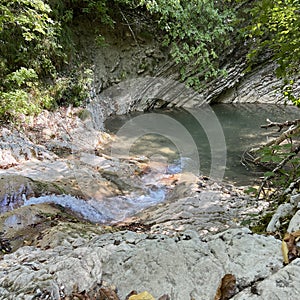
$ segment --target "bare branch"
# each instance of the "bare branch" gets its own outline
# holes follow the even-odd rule
[[[128,20],[125,15],[122,11],[123,10],[119,9],[121,14],[129,29],[131,33],[131,34],[137,45],[138,46],[140,46],[137,40],[133,30],[132,29],[129,22],[128,21]]]
[[[261,125],[261,128],[278,127],[279,127],[278,132],[280,132],[281,131],[283,127],[288,127],[293,125],[297,125],[300,124],[300,119],[297,119],[292,121],[280,122],[282,123],[278,122],[272,122],[272,121],[268,119],[266,120],[268,124],[264,125]]]
[[[278,145],[282,143],[285,140],[289,138],[293,135],[300,133],[300,121],[298,125],[291,125],[291,127],[280,135],[280,136],[272,140],[264,145],[264,147],[267,147],[273,145]]]

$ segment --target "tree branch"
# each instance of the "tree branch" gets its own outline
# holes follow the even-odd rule
[[[119,9],[121,14],[129,29],[133,38],[137,45],[138,46],[140,46],[137,40],[133,30],[132,29],[125,15],[119,7]]]
[[[268,124],[264,125],[261,125],[261,129],[262,128],[277,127],[275,126],[279,127],[278,132],[280,132],[281,131],[283,127],[287,127],[289,126],[296,125],[300,124],[300,119],[298,119],[291,121],[281,122],[283,123],[277,122],[272,122],[272,121],[268,119],[266,120]]]
[[[272,140],[264,145],[264,147],[267,147],[273,145],[278,145],[282,143],[285,140],[298,133],[300,133],[300,122],[296,125],[291,125],[291,127],[280,135],[280,136]]]

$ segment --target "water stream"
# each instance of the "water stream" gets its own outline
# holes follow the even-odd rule
[[[28,205],[48,202],[55,203],[70,209],[92,222],[106,223],[117,222],[165,199],[169,189],[170,183],[169,178],[177,173],[191,172],[195,174],[210,175],[212,169],[217,172],[213,174],[224,174],[225,180],[240,186],[250,185],[262,174],[264,170],[249,170],[241,162],[241,158],[244,152],[254,145],[263,143],[277,135],[276,130],[268,130],[260,128],[261,124],[265,124],[267,118],[273,121],[285,121],[300,117],[300,110],[295,107],[287,107],[272,105],[258,105],[254,104],[236,105],[219,104],[212,107],[207,111],[200,109],[191,111],[183,109],[173,109],[161,110],[149,113],[136,113],[124,116],[115,116],[108,119],[105,125],[108,131],[116,134],[116,140],[106,151],[114,156],[135,157],[147,157],[152,165],[151,172],[142,176],[141,181],[143,193],[134,191],[126,195],[97,199],[84,200],[68,195],[51,195],[34,198],[25,199],[24,205]]]

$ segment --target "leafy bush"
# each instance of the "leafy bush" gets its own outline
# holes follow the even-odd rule
[[[57,42],[57,37],[59,33],[59,24],[53,21],[49,16],[51,10],[49,6],[40,0],[11,0],[9,1],[5,0],[0,3],[0,51],[2,54],[0,58],[0,76],[2,83],[0,91],[0,117],[5,120],[18,118],[18,114],[24,114],[37,113],[41,107],[48,107],[51,100],[48,96],[43,98],[39,80],[42,76],[54,77],[56,73],[56,65],[63,56],[61,51],[61,47]]]
[[[249,12],[251,23],[247,28],[246,33],[252,41],[252,49],[249,53],[248,58],[253,61],[267,49],[271,50],[274,56],[274,60],[279,64],[276,70],[276,75],[284,79],[284,86],[281,88],[283,93],[288,99],[293,101],[296,105],[300,105],[300,99],[294,96],[293,89],[294,80],[299,78],[300,44],[300,2],[297,0],[255,0]]]
[[[283,123],[276,123],[269,121],[269,125],[265,125],[266,128],[276,126],[278,126],[280,131],[284,127],[289,127],[276,138],[270,141],[265,145],[255,150],[254,152],[256,156],[255,162],[260,164],[269,169],[265,174],[259,189],[250,188],[247,192],[256,194],[258,199],[262,193],[265,198],[269,194],[265,192],[270,190],[271,187],[272,193],[268,197],[275,197],[279,198],[281,196],[289,193],[299,186],[300,182],[300,129],[300,120],[299,119],[292,121],[287,121]]]
[[[175,62],[182,65],[181,72],[181,76],[182,80],[188,79],[187,83],[192,86],[199,86],[199,77],[210,78],[225,72],[220,70],[217,58],[230,43],[230,38],[229,34],[233,31],[231,24],[234,18],[234,13],[232,9],[229,9],[227,1],[220,1],[218,8],[213,0],[185,0],[181,1],[173,0],[141,0],[140,3],[144,5],[150,13],[156,16],[160,28],[166,32],[164,43],[167,46],[171,46],[171,54]],[[191,76],[186,71],[187,64],[193,64],[195,72],[198,76]]]

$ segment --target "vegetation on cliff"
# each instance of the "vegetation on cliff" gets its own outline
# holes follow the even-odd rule
[[[61,105],[71,104],[80,105],[87,98],[90,73],[84,70],[75,74],[69,71],[68,76],[63,76],[70,60],[74,65],[75,50],[72,35],[73,22],[81,17],[96,21],[99,26],[114,26],[116,18],[124,11],[146,15],[157,23],[158,28],[164,35],[164,45],[169,48],[171,57],[180,67],[181,78],[189,85],[197,87],[201,81],[226,73],[222,68],[220,57],[235,39],[239,38],[250,46],[249,58],[251,62],[269,48],[278,64],[277,75],[286,78],[286,83],[283,87],[283,92],[298,105],[300,101],[293,96],[293,80],[297,76],[300,53],[299,15],[300,5],[297,0],[259,0],[252,2],[238,0],[234,1],[226,0],[219,1],[205,0],[170,0],[95,0],[91,1],[83,0],[68,1],[54,0],[3,0],[0,4],[0,77],[1,81],[0,92],[0,119],[5,120],[14,120],[20,115],[27,115],[37,113],[43,108],[49,109]],[[186,71],[186,65],[194,65],[192,74]],[[97,36],[98,42],[103,43],[104,36]]]
[[[270,51],[273,55],[273,60],[277,62],[276,76],[284,78],[284,84],[282,87],[282,91],[287,98],[293,101],[296,105],[300,105],[300,99],[296,98],[293,92],[293,85],[295,80],[299,78],[300,44],[300,34],[299,30],[300,24],[300,2],[296,0],[256,0],[249,11],[251,18],[251,22],[244,32],[251,41],[252,45],[248,58],[252,61],[266,51]]]

